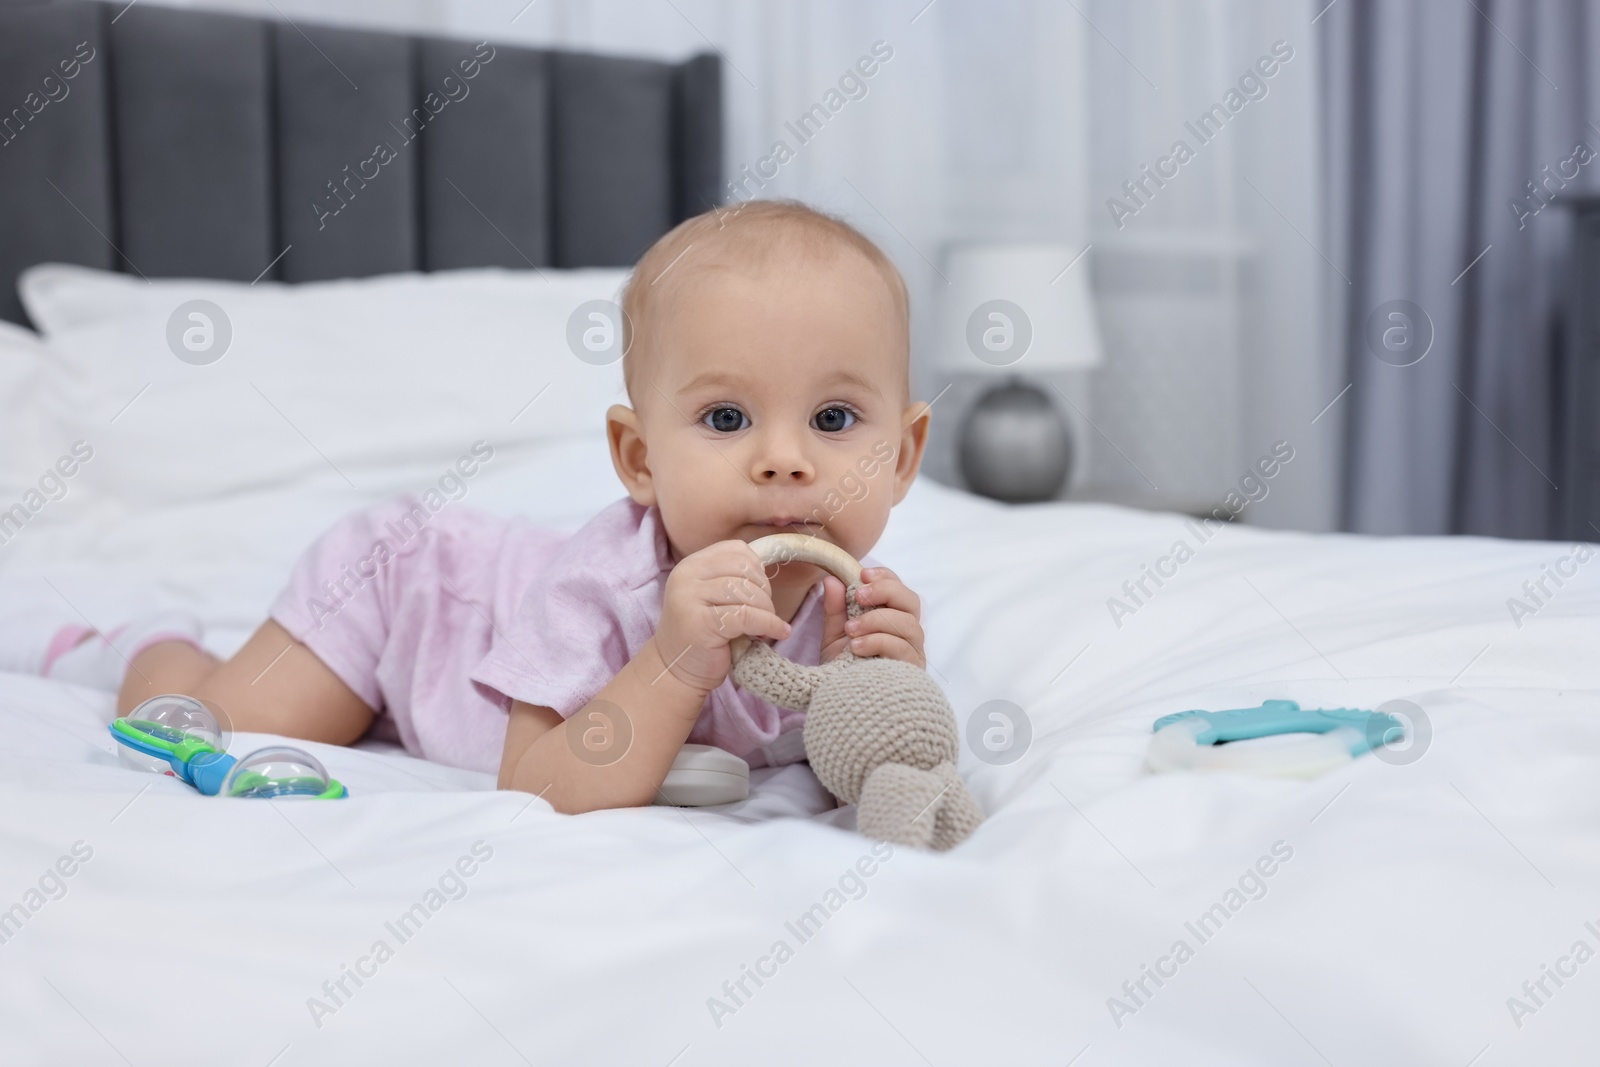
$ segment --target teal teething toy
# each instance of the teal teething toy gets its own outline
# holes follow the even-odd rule
[[[1273,699],[1254,707],[1218,711],[1190,710],[1166,715],[1155,721],[1146,761],[1156,772],[1192,769],[1227,770],[1286,777],[1313,777],[1406,735],[1402,720],[1383,712],[1346,708],[1304,710],[1293,700]],[[1313,735],[1298,743],[1262,748],[1247,746],[1229,748],[1225,743],[1289,734]]]

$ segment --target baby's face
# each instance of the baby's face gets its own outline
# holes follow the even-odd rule
[[[664,299],[653,351],[638,367],[633,389],[647,478],[629,487],[636,501],[657,504],[677,559],[727,538],[749,541],[776,532],[809,533],[835,543],[858,559],[879,540],[892,505],[905,494],[920,462],[924,423],[907,431],[926,406],[909,404],[904,361],[905,343],[887,284],[866,259],[845,251],[830,257],[754,268],[699,270]],[[788,582],[810,584],[820,575],[812,568],[792,564],[782,569]]]

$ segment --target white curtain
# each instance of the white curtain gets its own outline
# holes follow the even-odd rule
[[[1294,449],[1294,458],[1266,483],[1267,496],[1246,506],[1239,518],[1255,524],[1323,530],[1337,526],[1338,419],[1318,415],[1340,390],[1319,297],[1330,268],[1316,246],[1320,188],[1316,130],[1318,74],[1313,7],[1261,0],[1097,0],[1082,10],[1095,24],[1089,54],[1091,183],[1098,294],[1110,360],[1096,382],[1096,420],[1128,456],[1120,469],[1101,453],[1105,476],[1136,488],[1144,479],[1188,496],[1226,492],[1281,440]],[[1142,168],[1174,174],[1158,186]],[[1180,162],[1177,141],[1194,154]],[[1132,180],[1137,201],[1123,187]]]
[[[919,397],[937,400],[927,470],[941,480],[954,481],[953,432],[979,384],[942,375],[932,366],[943,246],[964,239],[1044,239],[1081,248],[1089,243],[1086,46],[1090,29],[1071,7],[1060,2],[944,0],[822,0],[806,3],[751,3],[740,0],[674,0],[673,4],[612,0],[549,4],[540,0],[516,22],[525,39],[558,46],[677,57],[714,46],[726,58],[727,172],[735,181],[782,142],[795,153],[771,182],[743,184],[729,196],[793,196],[845,217],[879,243],[900,267],[912,294],[914,381]],[[791,127],[873,48],[893,53],[865,83],[866,94],[847,103],[814,138],[802,144]],[[487,33],[478,4],[450,4],[452,30]]]
[[[1288,440],[1296,455],[1242,520],[1317,530],[1334,526],[1335,418],[1310,422],[1337,392],[1315,296],[1326,267],[1313,246],[1316,200],[1313,11],[1302,5],[1259,0],[815,0],[781,3],[728,0],[205,0],[199,5],[414,31],[671,59],[714,48],[726,59],[727,173],[734,179],[784,142],[794,153],[756,193],[797,197],[846,217],[880,243],[903,271],[912,293],[916,388],[925,400],[938,396],[928,471],[954,482],[953,431],[977,384],[941,376],[932,365],[942,247],[957,240],[1050,240],[1090,252],[1107,349],[1107,365],[1090,378],[1084,482],[1172,502],[1218,501],[1277,440]],[[1134,216],[1114,222],[1105,202],[1188,135],[1183,126],[1215,102],[1279,39],[1295,53],[1250,103]],[[893,53],[815,137],[802,144],[789,127],[876,47]]]

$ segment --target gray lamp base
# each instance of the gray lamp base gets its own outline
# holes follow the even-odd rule
[[[1011,503],[1038,502],[1057,498],[1067,481],[1074,458],[1071,431],[1049,397],[1037,387],[1017,377],[990,390],[974,403],[961,423],[959,451],[959,468],[970,490],[985,496]]]

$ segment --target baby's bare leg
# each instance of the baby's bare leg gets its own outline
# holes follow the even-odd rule
[[[231,731],[274,733],[301,739],[345,745],[362,737],[375,714],[330,668],[274,621],[267,620],[232,658],[224,661],[182,642],[165,642],[150,646],[133,659],[117,700],[118,714],[125,714],[148,697],[176,692],[215,704],[226,715]]]
[[[190,694],[221,662],[217,657],[186,642],[178,641],[164,641],[150,646],[135,656],[125,676],[118,695],[117,712],[122,716],[149,697],[169,693]]]

